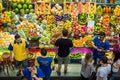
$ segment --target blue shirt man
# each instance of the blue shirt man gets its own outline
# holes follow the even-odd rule
[[[45,75],[44,80],[50,80],[50,76],[52,71],[52,68],[54,69],[54,60],[51,57],[48,57],[46,56],[47,55],[47,52],[46,49],[43,48],[43,49],[41,49],[41,56],[37,58],[37,62],[38,62],[39,66],[42,69],[44,75]],[[51,67],[53,67],[51,68]]]
[[[93,55],[94,59],[100,59],[105,55],[105,51],[106,53],[109,49],[109,43],[107,39],[105,37],[105,33],[104,32],[100,32],[99,36],[96,36],[93,41],[93,49],[94,47]],[[96,63],[96,60],[95,61]]]

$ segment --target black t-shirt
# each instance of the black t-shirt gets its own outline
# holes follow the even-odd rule
[[[70,51],[70,47],[74,46],[73,45],[72,41],[69,39],[65,39],[61,38],[56,41],[55,46],[59,47],[58,50],[58,56],[63,57],[67,57],[69,55]]]

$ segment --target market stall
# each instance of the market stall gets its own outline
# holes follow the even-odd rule
[[[82,0],[33,0],[0,0],[0,28],[0,49],[4,49],[2,50],[5,51],[7,50],[3,48],[7,48],[13,38],[16,33],[18,33],[29,42],[30,47],[29,51],[34,54],[30,56],[33,58],[40,54],[38,53],[41,47],[42,48],[46,48],[48,52],[48,56],[54,57],[56,52],[56,49],[54,48],[54,44],[57,39],[61,37],[61,30],[65,28],[70,32],[69,37],[73,42],[74,46],[71,51],[70,54],[71,59],[75,60],[80,59],[87,53],[92,52],[91,41],[93,40],[94,36],[98,34],[100,31],[104,31],[106,34],[111,46],[110,50],[116,49],[120,49],[120,0],[96,0],[98,1],[90,0],[91,1],[87,0],[86,1]]]

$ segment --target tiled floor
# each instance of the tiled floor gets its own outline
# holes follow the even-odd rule
[[[64,65],[62,65],[61,74],[61,76],[65,76],[64,77],[67,76],[65,77],[74,76],[80,76],[80,72],[81,66],[80,64],[69,64],[68,71],[69,72],[65,75],[64,75],[63,71],[64,71],[63,67],[64,69]],[[14,69],[16,70],[9,69],[9,71],[10,75],[9,76],[15,76],[16,76],[16,74],[18,70]],[[55,70],[53,71],[51,76],[58,76],[56,72],[57,66],[56,64],[55,66]],[[6,74],[5,72],[0,72],[0,77],[4,77],[9,75]]]

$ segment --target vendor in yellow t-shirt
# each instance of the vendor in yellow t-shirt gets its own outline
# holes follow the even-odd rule
[[[28,51],[28,46],[27,42],[23,39],[21,38],[19,34],[16,34],[15,36],[15,40],[11,42],[8,48],[10,51],[10,58],[12,62],[14,57],[15,62],[15,66],[17,67],[21,67],[19,66],[22,65],[22,67],[26,68],[28,66],[27,62],[28,54],[27,55]],[[14,55],[13,59],[12,57],[12,52]],[[19,70],[19,72],[20,72],[20,71]]]

